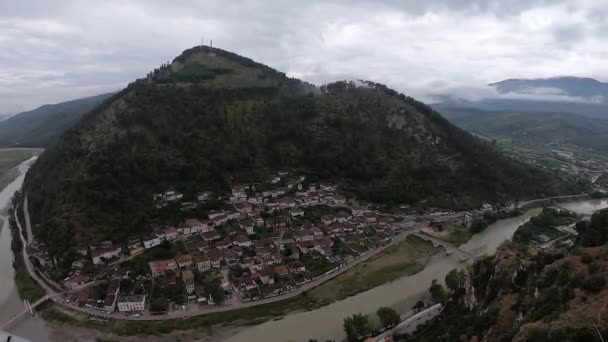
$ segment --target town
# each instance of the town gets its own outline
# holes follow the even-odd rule
[[[235,185],[227,195],[224,208],[210,211],[206,217],[188,218],[178,225],[157,227],[153,233],[139,237],[132,237],[122,244],[107,241],[76,249],[80,259],[73,261],[70,274],[57,286],[69,291],[63,295],[66,305],[109,314],[117,311],[135,318],[147,315],[169,314],[178,315],[195,314],[239,307],[253,303],[280,299],[330,279],[362,258],[377,252],[398,239],[402,232],[415,227],[444,225],[449,223],[468,226],[483,214],[480,210],[458,213],[435,210],[428,215],[418,215],[404,205],[398,212],[385,212],[368,203],[347,198],[338,192],[336,185],[308,182],[304,176],[291,177],[286,171],[270,178],[262,191],[256,191],[256,186]],[[178,204],[182,208],[191,208],[217,198],[216,194],[205,192],[198,194],[195,202],[183,201],[183,194],[173,189],[153,195],[156,209]],[[29,247],[36,265],[46,274],[56,263],[48,257],[44,244],[34,241]],[[481,210],[487,212],[493,209],[487,203]],[[431,236],[434,229],[426,228]]]

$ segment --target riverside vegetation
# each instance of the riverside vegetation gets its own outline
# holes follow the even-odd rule
[[[604,312],[608,302],[607,274],[608,264],[608,210],[603,210],[594,214],[589,221],[581,221],[576,224],[578,237],[571,237],[572,243],[558,241],[547,247],[535,247],[531,237],[546,233],[553,226],[576,221],[572,213],[551,209],[544,209],[542,213],[518,229],[513,240],[503,244],[494,256],[487,256],[476,261],[460,282],[452,271],[446,278],[449,292],[444,299],[436,298],[447,303],[446,308],[439,319],[421,328],[416,336],[399,336],[398,339],[408,341],[454,341],[455,336],[464,341],[476,336],[480,339],[491,341],[600,341],[600,334],[605,336],[608,332],[608,318]]]

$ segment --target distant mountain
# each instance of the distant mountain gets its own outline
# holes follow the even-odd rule
[[[559,77],[539,79],[509,79],[489,84],[496,88],[499,93],[504,94],[512,93],[521,94],[547,94],[564,95],[574,97],[580,97],[591,100],[607,103],[608,95],[608,83],[603,83],[591,78],[582,78],[567,76]]]
[[[347,194],[378,203],[407,203],[459,208],[476,206],[486,201],[541,197],[545,194],[578,193],[580,185],[502,155],[497,149],[454,126],[425,104],[376,83],[340,81],[319,87],[288,77],[282,72],[227,51],[200,46],[185,51],[172,62],[136,81],[85,116],[36,162],[27,174],[24,189],[28,194],[32,219],[39,227],[35,234],[48,244],[51,255],[63,255],[74,245],[109,239],[122,243],[128,236],[148,233],[158,224],[178,224],[179,216],[161,216],[152,199],[154,193],[171,188],[183,191],[185,201],[198,192],[209,190],[224,194],[236,183],[264,185],[271,174],[283,170],[306,175],[312,180],[335,182]]]
[[[448,100],[444,102],[433,104],[432,107],[440,112],[447,108],[471,108],[486,111],[507,111],[530,112],[540,112],[553,113],[557,112],[578,114],[594,118],[601,118],[608,119],[608,104],[585,102],[561,101],[551,101],[522,99],[500,98],[487,98],[475,101],[469,101],[461,99],[453,100]]]
[[[109,93],[50,105],[44,105],[34,110],[20,113],[0,122],[0,147],[13,147],[17,146],[34,147],[45,147],[56,141],[59,136],[68,128],[72,127],[84,114],[90,111],[112,95],[113,94]]]
[[[477,108],[457,107],[451,107],[444,105],[432,106],[453,123],[466,130],[486,136],[495,138],[499,137],[512,139],[522,142],[538,144],[557,143],[568,143],[582,147],[594,149],[601,152],[608,153],[608,120],[567,113],[536,112],[530,111],[490,111]]]

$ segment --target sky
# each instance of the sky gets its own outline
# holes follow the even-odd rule
[[[364,79],[382,83],[408,95],[430,102],[436,95],[449,94],[471,98],[490,96],[487,84],[509,78],[528,78],[573,75],[608,81],[608,8],[604,0],[552,1],[530,0],[446,0],[304,1],[108,0],[100,1],[78,0],[6,0],[0,2],[0,113],[33,109],[40,105],[118,90],[159,65],[172,59],[186,49],[212,39],[214,46],[243,55],[299,78],[317,84],[346,79]]]

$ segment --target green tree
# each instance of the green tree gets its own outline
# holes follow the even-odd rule
[[[437,279],[434,279],[429,289],[429,292],[434,302],[438,303],[442,302],[447,298],[447,294],[446,291],[443,286],[439,283]]]
[[[218,304],[222,304],[225,299],[225,294],[223,289],[222,288],[220,283],[216,281],[213,281],[205,283],[205,287],[207,291],[210,295],[215,303]]]
[[[345,333],[346,333],[348,342],[357,342],[361,340],[365,337],[371,332],[371,328],[368,317],[362,314],[354,314],[353,316],[345,318],[343,325]]]
[[[463,288],[464,286],[464,281],[466,276],[463,270],[459,271],[458,272],[455,268],[446,275],[445,280],[446,287],[453,292],[455,292]]]
[[[384,327],[391,327],[397,325],[401,320],[399,315],[393,308],[385,307],[380,307],[377,311],[376,313],[381,323]]]
[[[413,307],[413,309],[417,312],[419,312],[425,308],[425,305],[423,301],[419,300]]]

